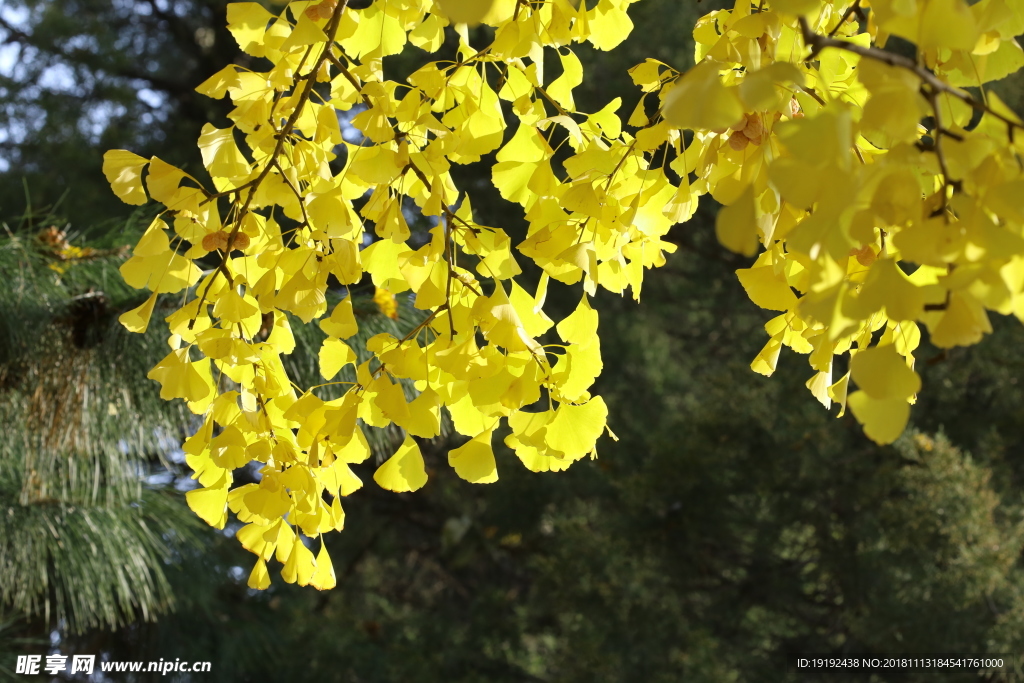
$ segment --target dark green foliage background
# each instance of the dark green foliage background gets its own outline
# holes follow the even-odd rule
[[[152,435],[185,427],[187,415],[159,401],[144,371],[164,353],[158,327],[141,339],[121,333],[112,319],[138,296],[115,282],[116,259],[75,266],[59,279],[30,245],[34,230],[69,220],[87,239],[130,243],[144,217],[129,220],[98,172],[103,149],[120,146],[196,167],[194,140],[204,119],[224,113],[188,90],[224,64],[238,59],[218,0],[104,2],[21,0],[31,15],[32,35],[5,39],[26,45],[27,76],[0,80],[0,127],[44,113],[44,132],[1,150],[11,169],[0,177],[0,208],[16,238],[0,238],[0,270],[6,286],[22,276],[31,297],[10,286],[0,299],[0,368],[36,367],[19,382],[0,382],[0,413],[7,437],[0,446],[0,665],[10,667],[16,652],[96,653],[114,660],[210,660],[214,672],[187,680],[362,682],[822,681],[869,680],[864,674],[799,674],[785,664],[790,653],[1024,652],[1022,387],[1024,332],[1016,319],[993,320],[997,332],[976,347],[941,353],[924,345],[918,357],[925,388],[913,412],[914,430],[888,449],[872,445],[849,415],[836,421],[802,387],[811,373],[802,357],[786,354],[771,380],[752,373],[747,365],[765,341],[762,325],[773,315],[748,302],[732,271],[747,263],[717,246],[710,203],[668,236],[680,251],[645,280],[642,303],[599,295],[605,371],[596,388],[607,400],[618,441],[601,440],[599,458],[558,474],[531,474],[504,448],[498,453],[499,483],[478,487],[459,480],[446,465],[444,440],[424,447],[432,480],[416,495],[394,495],[372,485],[373,463],[355,468],[368,485],[345,502],[348,529],[327,539],[340,585],[326,594],[281,583],[258,595],[244,586],[252,561],[232,537],[195,523],[172,481],[189,473],[164,458]],[[588,76],[576,99],[588,111],[619,95],[626,116],[637,99],[624,70],[651,55],[680,67],[692,63],[691,25],[710,5],[645,0],[630,11],[637,27],[627,44],[610,54],[580,50]],[[89,450],[45,449],[27,427],[25,398],[48,383],[69,354],[93,375],[101,397],[131,390],[132,409],[104,419]],[[104,492],[69,486],[51,501],[25,501],[28,464],[47,456],[53,481],[70,482],[61,466],[72,455],[101,467],[105,459],[131,464],[128,470],[103,469]],[[67,315],[72,299],[92,288],[106,292],[108,313],[92,330],[99,342],[85,355],[68,347]],[[456,169],[482,223],[522,231],[476,168]],[[83,75],[77,92],[41,95],[29,86],[45,64],[63,60]],[[97,137],[81,136],[81,120],[95,101],[110,101],[124,109]],[[86,553],[75,515],[103,515],[110,547]],[[133,555],[152,595],[117,593],[115,572],[126,564]],[[167,97],[165,110],[142,127],[137,88],[155,88]],[[873,681],[976,680],[974,673],[890,674]],[[98,609],[82,604],[60,618],[55,606],[78,595],[89,576]],[[128,454],[118,454],[118,437],[131,416],[147,425]],[[551,292],[552,318],[568,314],[580,294],[577,290]],[[303,334],[292,364],[308,370],[317,339]],[[998,88],[1019,109],[1023,91],[1019,79]],[[386,66],[407,73],[417,57],[402,56]],[[390,324],[367,309],[360,321],[367,326]],[[25,221],[24,178],[36,215]],[[66,193],[52,216],[38,214]],[[388,434],[374,442],[386,454]]]

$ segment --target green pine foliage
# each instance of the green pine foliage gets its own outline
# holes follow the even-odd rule
[[[165,612],[174,601],[162,567],[176,546],[193,533],[197,525],[166,494],[146,487],[143,478],[160,465],[161,436],[176,438],[186,417],[179,407],[164,404],[150,385],[138,381],[163,343],[157,334],[133,338],[117,326],[116,315],[133,306],[138,295],[124,284],[116,270],[120,251],[99,243],[87,251],[61,250],[60,231],[43,219],[38,226],[5,226],[0,241],[0,345],[0,415],[5,437],[0,443],[0,508],[3,512],[4,532],[0,537],[1,605],[13,614],[64,624],[71,631],[119,625]]]
[[[3,224],[0,246],[0,346],[0,422],[6,426],[0,445],[0,576],[0,610],[72,633],[154,619],[173,607],[176,595],[167,576],[169,562],[181,560],[181,552],[203,546],[197,523],[174,484],[188,485],[190,472],[169,458],[194,418],[183,405],[159,400],[158,385],[145,375],[168,348],[156,324],[145,335],[128,334],[117,321],[118,315],[139,305],[143,297],[125,284],[117,269],[127,255],[123,246],[138,236],[148,219],[137,215],[124,226],[108,224],[90,231],[99,237],[85,243],[57,228],[59,216],[28,210],[18,225]],[[416,326],[420,313],[401,300],[396,321],[382,314],[368,296],[355,297],[361,337],[389,331],[401,335]],[[324,335],[295,324],[297,349],[287,358],[300,380],[312,385],[320,381],[316,354]],[[379,459],[390,453],[402,436],[383,430],[368,430],[368,437]],[[170,311],[174,305],[160,301],[157,311]]]

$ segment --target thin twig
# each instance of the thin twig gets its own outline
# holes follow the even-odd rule
[[[933,111],[934,131],[932,136],[933,140],[933,147],[943,178],[942,191],[942,204],[941,209],[945,222],[949,222],[948,204],[950,192],[949,191],[952,185],[942,143],[943,137],[942,133],[943,129],[940,112],[939,93],[933,89],[928,94]]]
[[[360,95],[367,109],[373,109],[373,104],[369,98],[362,90],[362,88],[355,77],[334,54],[329,52],[328,58],[339,70],[356,90]]]
[[[833,38],[840,28],[846,23],[850,16],[860,11],[860,0],[855,0],[854,3],[849,6],[836,26],[829,32],[828,37]]]
[[[454,273],[454,269],[452,253],[452,227],[450,221],[445,220],[444,226],[445,232],[445,256],[447,264],[446,295],[446,304],[451,340],[454,342],[456,334],[454,326],[454,320],[451,299],[452,280]]]
[[[627,158],[631,155],[635,148],[636,144],[636,139],[634,138],[633,142],[630,144],[609,175],[605,188],[606,194],[609,190],[614,178],[625,162]]]
[[[285,174],[284,170],[280,165],[279,161],[276,158],[271,160],[270,164],[274,166],[278,171],[282,179],[292,192],[296,198],[299,204],[305,225],[310,228],[313,228],[308,217],[302,195]]]
[[[213,193],[206,193],[206,198],[198,204],[202,206],[207,203],[216,199],[224,197],[234,193],[238,193],[252,185],[254,181],[251,180],[235,188],[232,188],[221,192]]]
[[[542,86],[535,86],[535,88],[546,100],[552,104],[560,115],[568,116],[571,114],[566,110],[556,101],[552,98]]]
[[[799,86],[800,90],[814,99],[817,103],[823,107],[827,105],[826,101],[820,96],[817,93],[813,88],[802,86]],[[861,164],[866,164],[866,161],[860,148],[856,144],[852,144],[852,148],[854,152]]]
[[[812,88],[805,86],[800,85],[800,90],[812,97],[820,106],[827,106],[826,101]]]
[[[222,266],[232,250],[233,244],[260,184],[264,181],[274,167],[277,157],[282,153],[285,141],[290,135],[312,93],[318,75],[324,63],[329,58],[343,12],[348,4],[348,0],[341,0],[335,8],[326,28],[327,42],[314,67],[304,76],[298,76],[297,81],[304,81],[303,88],[291,114],[282,128],[277,134],[277,142],[266,164],[257,177],[248,183],[249,190],[243,205],[236,217],[234,226],[228,236],[227,243],[221,261]],[[221,271],[219,267],[208,281],[200,298],[200,304],[197,310],[201,311],[211,288]],[[195,318],[189,321],[188,329],[193,329]]]

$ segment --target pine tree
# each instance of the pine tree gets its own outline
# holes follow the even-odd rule
[[[163,571],[164,561],[197,530],[166,493],[144,483],[156,471],[166,447],[160,439],[178,439],[187,418],[179,408],[162,403],[152,388],[138,381],[162,344],[159,336],[125,336],[116,325],[117,313],[139,296],[119,278],[115,269],[123,250],[100,244],[84,248],[72,246],[51,216],[29,214],[20,226],[3,224],[6,232],[0,239],[0,271],[5,283],[0,298],[0,410],[5,437],[0,445],[0,497],[4,513],[4,532],[0,540],[0,563],[4,576],[0,600],[10,615],[38,619],[48,624],[65,624],[70,631],[119,625],[165,612],[174,601]]]
[[[78,235],[62,231],[59,215],[28,210],[18,224],[5,225],[0,241],[0,274],[6,285],[0,292],[0,419],[6,427],[0,449],[0,509],[4,510],[0,549],[0,568],[5,578],[0,590],[0,605],[9,618],[30,621],[30,631],[55,627],[72,634],[99,628],[114,628],[166,614],[175,602],[166,574],[169,561],[208,543],[197,534],[197,524],[174,487],[191,483],[174,452],[195,418],[181,407],[159,399],[158,388],[144,377],[166,347],[158,329],[143,335],[128,334],[116,319],[139,304],[139,293],[126,285],[117,270],[127,256],[126,246],[138,233],[139,217],[122,226],[114,222],[92,230],[103,238],[82,246]],[[358,298],[354,310],[366,336],[386,331],[401,334],[415,325],[415,315],[404,304],[386,315],[368,295]],[[302,330],[288,370],[305,381],[316,371],[316,354],[324,335]],[[395,435],[387,430],[368,430],[369,443],[379,454],[393,449]],[[160,302],[155,309],[170,311],[174,304]]]

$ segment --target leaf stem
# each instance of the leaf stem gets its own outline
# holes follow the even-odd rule
[[[306,75],[297,77],[297,81],[304,81],[303,88],[292,112],[282,129],[276,134],[277,142],[265,165],[256,178],[248,183],[248,194],[236,218],[219,265],[213,276],[209,279],[200,299],[199,311],[201,310],[211,288],[227,259],[244,218],[259,187],[269,174],[272,168],[281,168],[276,162],[283,150],[285,141],[290,135],[311,95],[317,76],[323,65],[331,55],[331,49],[336,36],[342,14],[348,4],[348,0],[341,0],[335,8],[326,28],[327,40],[323,50],[312,68]],[[189,321],[188,329],[192,329],[195,322],[195,317]]]

